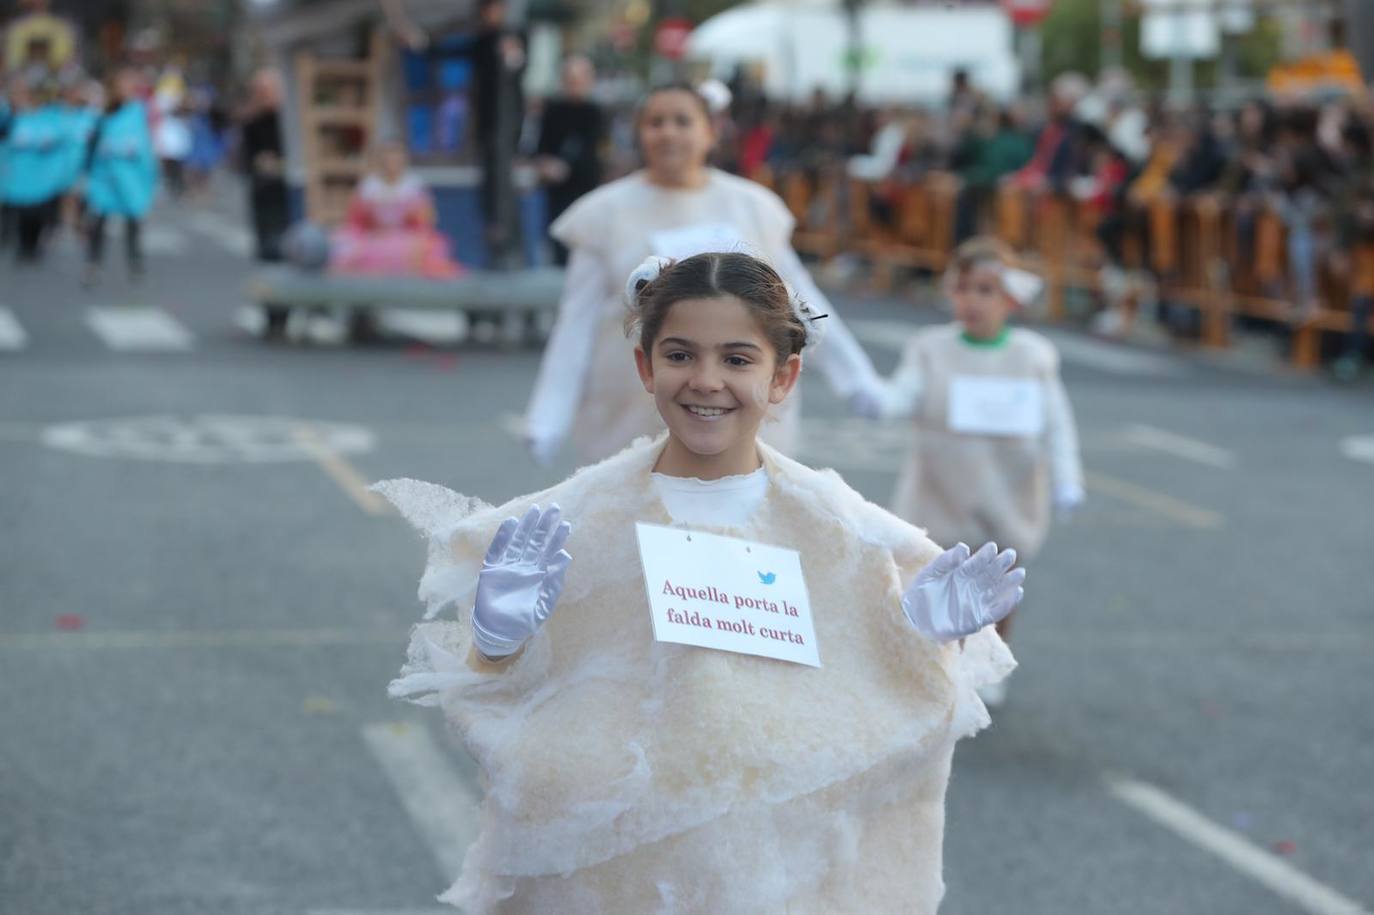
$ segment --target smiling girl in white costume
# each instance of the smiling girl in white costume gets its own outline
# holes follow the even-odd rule
[[[432,541],[421,590],[430,612],[413,632],[408,662],[389,692],[441,708],[480,766],[486,787],[480,830],[457,882],[440,898],[475,913],[932,913],[940,901],[944,798],[954,743],[989,721],[975,688],[1004,677],[1014,663],[992,627],[1020,601],[1024,572],[991,543],[974,555],[943,552],[920,531],[867,502],[831,471],[810,470],[756,440],[765,410],[789,397],[815,327],[770,266],[743,254],[702,254],[669,266],[649,265],[632,281],[637,373],[669,429],[545,491],[493,508],[434,485],[402,479],[378,486]],[[822,667],[656,640],[635,529],[639,521],[797,551]],[[452,606],[457,622],[435,618]]]
[[[839,396],[871,403],[881,383],[866,354],[842,323],[790,245],[795,221],[783,202],[765,187],[710,167],[707,160],[716,139],[707,101],[692,87],[675,85],[655,90],[643,101],[635,127],[646,167],[581,197],[551,225],[550,234],[571,250],[563,295],[526,413],[526,441],[537,462],[549,463],[571,435],[577,460],[586,464],[615,454],[638,436],[660,432],[664,425],[649,399],[642,397],[623,327],[622,280],[648,255],[679,259],[709,251],[747,252],[766,258],[818,313],[829,313],[827,339],[811,359]],[[765,439],[787,454],[795,451],[800,399],[794,394],[765,427]]]
[[[975,543],[990,539],[1015,549],[1024,564],[1032,560],[1046,539],[1052,512],[1066,518],[1084,500],[1083,475],[1073,412],[1059,374],[1059,356],[1051,342],[1033,331],[1008,326],[1009,318],[1035,299],[1042,284],[1037,277],[1014,267],[1011,252],[996,239],[981,237],[964,242],[956,253],[945,283],[956,321],[917,332],[905,345],[901,361],[880,402],[886,418],[913,417],[916,425],[915,445],[899,476],[892,511],[900,517],[922,525],[936,541]],[[983,691],[988,704],[1000,704],[1005,694],[1005,680]],[[1009,638],[1010,616],[997,625],[1000,636]]]

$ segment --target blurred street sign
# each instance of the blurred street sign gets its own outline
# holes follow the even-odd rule
[[[1220,29],[1216,12],[1209,9],[1201,9],[1191,0],[1141,0],[1147,11],[1141,17],[1140,31],[1141,51],[1144,56],[1159,59],[1203,59],[1215,57],[1221,49]]]
[[[664,58],[675,61],[681,59],[685,53],[689,37],[693,27],[691,21],[681,17],[673,17],[662,20],[657,27],[654,38],[654,47],[657,54]]]
[[[1037,25],[1043,21],[1051,11],[1052,0],[1001,0],[1001,5],[1018,28],[1029,28]]]

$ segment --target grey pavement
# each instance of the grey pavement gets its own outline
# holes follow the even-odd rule
[[[425,550],[415,534],[359,491],[359,482],[407,475],[495,501],[556,482],[572,467],[534,468],[510,430],[532,383],[538,352],[469,343],[435,346],[393,336],[365,345],[268,344],[252,336],[240,314],[249,267],[233,197],[159,209],[146,280],[126,282],[115,243],[101,285],[81,290],[77,253],[65,243],[39,268],[0,267],[0,305],[24,334],[0,339],[0,817],[0,912],[17,915],[249,913],[431,913],[456,868],[454,848],[470,837],[477,776],[432,712],[388,701],[384,687],[400,664]],[[1021,665],[991,728],[958,748],[948,801],[945,913],[1286,913],[1374,911],[1374,713],[1374,520],[1374,391],[1281,372],[1239,371],[1160,349],[1128,349],[1055,329],[1082,435],[1090,500],[1035,562],[1012,644]],[[819,379],[808,379],[805,461],[834,466],[873,501],[888,501],[907,431],[848,419]],[[883,371],[892,369],[900,332],[940,316],[905,299],[837,295],[837,303]],[[118,308],[114,337],[101,337],[90,314]]]

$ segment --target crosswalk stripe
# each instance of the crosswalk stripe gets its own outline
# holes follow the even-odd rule
[[[23,349],[27,345],[28,337],[12,311],[5,308],[0,308],[0,351],[15,351]]]
[[[184,234],[175,228],[164,226],[150,226],[145,232],[142,240],[144,253],[151,255],[179,255],[185,253],[188,249],[188,242]]]
[[[462,342],[468,334],[468,321],[465,314],[457,311],[429,311],[398,309],[389,309],[378,315],[378,323],[384,330],[434,345],[444,345]]]
[[[410,818],[425,838],[443,874],[450,879],[457,878],[467,849],[476,838],[478,823],[478,794],[453,767],[425,727],[403,722],[369,724],[363,730],[364,738],[396,790]]]
[[[1050,327],[1038,326],[1034,330],[1052,340],[1065,362],[1109,373],[1130,376],[1178,376],[1188,372],[1185,364],[1166,355],[1136,350],[1123,345],[1100,341]],[[873,347],[901,351],[910,337],[924,326],[913,322],[872,319],[847,320],[846,324],[857,339]]]
[[[88,309],[87,323],[108,347],[120,351],[188,351],[194,348],[194,336],[182,324],[162,310],[149,307],[105,307]]]
[[[201,234],[210,238],[232,253],[241,256],[247,256],[253,251],[253,242],[250,234],[245,228],[233,224],[223,217],[208,211],[197,211],[190,214],[190,226]]]

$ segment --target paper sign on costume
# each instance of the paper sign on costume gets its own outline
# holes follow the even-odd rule
[[[676,229],[659,231],[651,234],[651,243],[654,254],[676,260],[682,260],[700,253],[713,252],[739,252],[748,250],[742,237],[734,227],[723,223],[691,225]]]
[[[948,423],[952,431],[973,434],[1034,437],[1041,434],[1045,425],[1045,410],[1042,387],[1038,381],[1022,378],[958,375],[952,378],[949,388]]]
[[[766,657],[818,667],[820,663],[807,591],[797,551],[708,533],[637,523],[636,528],[656,640]]]

